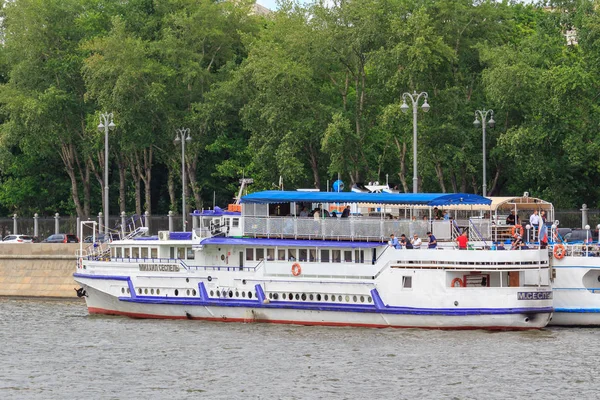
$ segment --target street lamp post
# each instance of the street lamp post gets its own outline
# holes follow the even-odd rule
[[[490,109],[491,110],[475,110],[475,120],[473,123],[475,127],[482,126],[483,134],[483,172],[482,195],[485,197],[487,193],[486,162],[486,126],[488,125],[492,128],[494,128],[495,124],[493,117],[494,112]],[[489,120],[486,120],[489,114]],[[479,118],[481,118],[481,123],[479,119]]]
[[[104,180],[104,201],[104,215],[105,217],[104,232],[108,234],[109,220],[109,192],[108,173],[109,147],[108,136],[109,130],[112,131],[114,130],[116,126],[113,121],[113,113],[101,113],[100,116],[100,122],[97,128],[99,132],[104,131],[105,135],[105,145]]]
[[[422,107],[421,107],[424,112],[428,112],[430,108],[429,104],[427,103],[428,95],[425,91],[417,94],[415,90],[412,94],[406,92],[402,94],[403,102],[400,108],[404,114],[408,111],[409,107],[407,103],[407,97],[411,100],[413,108],[413,193],[418,193],[418,184],[417,161],[417,108],[419,100],[422,96],[424,100]]]
[[[174,141],[176,145],[181,143],[182,149],[181,161],[182,173],[182,206],[183,228],[184,233],[186,230],[186,189],[185,166],[185,142],[191,142],[190,129],[188,128],[180,128],[176,130],[176,136]]]

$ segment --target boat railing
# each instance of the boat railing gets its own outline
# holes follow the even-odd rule
[[[307,239],[349,240],[372,241],[387,241],[392,233],[398,236],[402,234],[409,236],[416,234],[424,238],[427,232],[431,231],[441,240],[450,239],[450,221],[437,221],[433,222],[426,220],[417,221],[388,219],[354,217],[348,218],[329,218],[319,219],[296,217],[262,217],[248,216],[244,218],[243,236],[258,237]]]
[[[187,265],[183,259],[178,259],[180,258],[176,259],[179,261],[180,266],[186,270],[189,270],[190,269],[188,265]]]
[[[195,236],[201,239],[209,238],[212,237],[211,231],[210,228],[206,227],[203,227],[199,228],[195,228],[194,231]]]
[[[491,226],[485,222],[487,221],[479,219],[473,220],[475,219],[469,219],[469,231],[471,234],[470,240],[476,239],[483,242],[484,246],[487,246],[486,239],[487,238],[491,237]]]
[[[566,253],[565,254],[566,256],[583,257],[600,257],[600,244],[596,243],[592,243],[586,244],[580,243],[582,244],[562,244],[565,248]],[[559,244],[558,242],[553,245]]]
[[[265,266],[265,261],[266,260],[262,259],[253,267],[253,271],[256,271],[260,269],[260,268]]]
[[[135,263],[152,263],[173,264],[178,264],[179,259],[167,258],[151,258],[129,257],[110,257],[110,261],[114,262]]]
[[[390,234],[412,236],[417,233],[420,237],[425,238],[427,232],[431,231],[439,241],[454,241],[466,228],[469,232],[469,239],[489,243],[504,243],[514,239],[514,226],[501,224],[497,225],[490,219],[481,218],[442,220],[419,220],[378,218],[358,216],[347,218],[332,217],[317,219],[311,217],[245,216],[243,220],[243,235],[251,237],[310,239],[362,241],[374,241],[385,242],[389,240]],[[538,232],[533,226],[528,229],[526,224],[523,228],[523,236],[526,242],[533,242],[537,240]],[[211,236],[210,231],[196,231],[196,235],[203,238]]]

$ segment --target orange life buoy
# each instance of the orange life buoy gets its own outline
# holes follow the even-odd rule
[[[451,287],[465,287],[463,280],[460,278],[454,278],[451,283]],[[458,282],[458,286],[456,285]]]
[[[292,266],[291,271],[294,276],[297,276],[301,274],[301,267],[299,263],[294,263]]]
[[[553,254],[555,258],[560,260],[561,259],[566,255],[565,246],[561,244],[557,244],[554,246],[553,253]]]
[[[514,237],[517,230],[519,231],[519,235],[522,236],[524,235],[524,229],[522,225],[516,224],[518,225],[514,225],[511,232],[512,236]]]

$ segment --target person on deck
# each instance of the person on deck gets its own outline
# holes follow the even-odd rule
[[[467,250],[468,246],[468,239],[466,230],[464,231],[463,231],[461,235],[457,237],[456,241],[460,250]]]
[[[427,232],[427,236],[429,237],[428,249],[433,249],[437,248],[437,240],[435,236],[430,232]]]
[[[511,250],[516,250],[520,249],[524,247],[524,243],[521,236],[519,235],[517,235],[514,242],[512,243]]]
[[[414,236],[412,240],[411,239],[411,243],[414,249],[420,249],[421,247],[422,241],[418,236],[417,234],[414,234]]]
[[[534,210],[533,214],[530,217],[530,225],[536,229],[536,231],[539,226],[541,218],[540,217],[538,214],[538,210]]]
[[[342,218],[348,218],[350,215],[350,206],[346,206],[346,207],[343,211],[341,217]]]
[[[413,249],[413,245],[411,243],[407,238],[405,234],[403,234],[401,235],[400,244],[406,249]]]
[[[400,249],[401,247],[401,246],[398,240],[393,233],[392,235],[391,233],[390,238],[389,245],[394,248],[396,249]]]
[[[506,218],[506,224],[508,225],[512,225],[519,224],[519,217],[515,215],[515,211],[512,211],[510,215]]]
[[[309,216],[308,209],[305,207],[303,207],[299,215],[301,217],[307,217]]]

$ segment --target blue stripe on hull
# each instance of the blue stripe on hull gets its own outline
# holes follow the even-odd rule
[[[551,313],[555,310],[551,307],[506,308],[490,309],[479,308],[465,309],[440,309],[385,306],[381,310],[373,305],[332,305],[310,302],[271,301],[265,305],[252,300],[232,300],[214,299],[206,301],[198,298],[155,298],[148,296],[139,296],[135,299],[128,297],[119,297],[120,301],[142,304],[151,304],[174,305],[229,307],[237,307],[304,310],[317,311],[328,311],[362,313],[406,314],[415,315],[434,315],[457,316],[482,315],[527,314]]]
[[[554,308],[555,312],[558,313],[600,313],[600,308]]]

